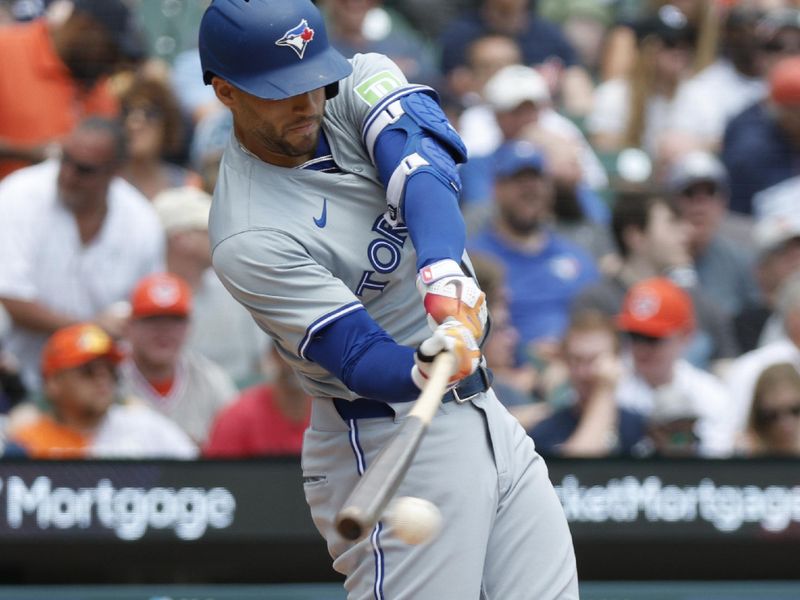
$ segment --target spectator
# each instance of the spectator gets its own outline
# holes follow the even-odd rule
[[[439,78],[438,69],[435,64],[432,53],[422,38],[398,14],[387,11],[382,0],[324,0],[323,4],[330,43],[348,59],[357,53],[377,52],[389,56],[400,68],[410,83],[434,84]]]
[[[129,11],[122,0],[74,0],[68,4],[70,10],[60,19],[38,19],[31,22],[11,25],[0,29],[0,161],[0,180],[15,169],[55,156],[61,138],[70,133],[80,119],[89,115],[114,116],[117,112],[117,103],[107,84],[106,78],[128,60],[142,55],[142,46]]]
[[[749,7],[734,7],[722,18],[723,26],[720,54],[713,63],[689,79],[686,85],[695,91],[691,94],[685,94],[679,99],[675,109],[676,114],[691,114],[694,108],[689,105],[695,96],[715,99],[708,114],[711,121],[703,125],[705,135],[709,136],[710,148],[719,149],[726,125],[735,116],[764,97],[766,90],[763,67],[759,58],[761,54],[759,47],[760,39],[758,35],[760,12]]]
[[[140,75],[132,81],[121,97],[122,119],[128,138],[128,157],[121,170],[121,175],[151,201],[160,192],[167,189],[185,186],[202,187],[200,176],[168,160],[179,155],[184,145],[184,125],[179,106],[169,87],[157,79]]]
[[[513,38],[503,34],[487,33],[472,40],[466,48],[465,63],[455,67],[446,75],[444,82],[448,93],[458,97],[465,106],[470,106],[483,103],[483,90],[489,79],[502,68],[522,62],[522,54],[519,45]],[[470,154],[485,154],[493,149],[490,143],[487,147],[481,146],[481,140],[477,138],[464,140]],[[470,129],[468,123],[455,123],[459,132]],[[487,119],[482,111],[480,115],[481,123]]]
[[[747,422],[747,429],[740,445],[740,451],[747,456],[800,456],[800,374],[795,366],[789,363],[778,363],[766,368],[761,374],[756,382],[753,397],[753,402]]]
[[[27,390],[20,375],[18,360],[10,353],[2,349],[2,340],[0,337],[0,416],[7,413],[27,397]]]
[[[744,354],[732,362],[726,373],[725,381],[732,399],[731,419],[737,432],[742,433],[746,428],[748,416],[751,411],[756,381],[761,373],[768,367],[778,363],[787,362],[800,369],[800,276],[796,273],[785,281],[777,295],[777,314],[781,315],[785,336]]]
[[[612,214],[612,234],[623,264],[618,272],[604,276],[602,280],[580,292],[573,303],[572,311],[593,308],[612,316],[620,311],[625,294],[629,287],[647,278],[667,275],[683,281],[692,297],[698,324],[690,344],[686,346],[686,358],[701,368],[721,368],[720,360],[735,357],[738,351],[730,318],[719,310],[714,302],[691,279],[692,271],[686,267],[691,263],[688,248],[688,230],[672,202],[662,197],[629,194],[620,196],[615,203]]]
[[[534,14],[530,9],[529,0],[481,0],[479,7],[456,20],[441,33],[439,44],[442,50],[441,71],[446,77],[453,68],[466,63],[466,52],[471,42],[482,35],[490,33],[501,34],[514,38],[522,48],[523,64],[541,69],[548,80],[551,90],[559,93],[566,111],[575,115],[585,115],[591,108],[593,87],[588,73],[578,62],[578,57],[556,25]]]
[[[620,358],[620,342],[613,320],[594,310],[573,315],[562,342],[561,357],[567,366],[570,403],[528,431],[542,455],[556,455],[578,457],[596,457],[612,455],[630,455],[634,446],[640,441],[644,433],[645,421],[640,414],[617,405],[616,390],[623,369]]]
[[[36,416],[32,422],[11,431],[11,439],[20,445],[34,458],[195,458],[198,449],[183,432],[167,419],[141,403],[130,399],[116,403],[116,367],[123,356],[110,337],[101,329],[93,324],[81,323],[59,329],[48,340],[43,350],[41,365],[47,411]]]
[[[785,6],[764,11],[763,17],[757,24],[757,34],[759,46],[755,56],[761,75],[769,75],[776,63],[785,58],[800,54],[800,7],[796,6]]]
[[[183,187],[163,191],[154,198],[153,205],[166,232],[166,258],[167,270],[185,280],[192,289],[193,301],[192,317],[186,348],[202,355],[222,367],[237,384],[251,382],[260,377],[261,362],[268,340],[247,311],[225,290],[211,266],[210,247],[208,236],[208,217],[212,199],[206,192],[192,187]]]
[[[141,194],[116,175],[124,157],[124,137],[119,126],[113,122],[94,117],[81,122],[65,140],[61,162],[51,161],[15,172],[0,183],[0,255],[0,298],[13,322],[6,348],[19,359],[25,383],[33,390],[38,388],[39,353],[46,337],[57,329],[79,321],[93,320],[113,335],[119,335],[126,315],[117,310],[118,303],[126,301],[136,282],[146,274],[163,269],[163,232],[153,209]]]
[[[800,56],[782,58],[771,71],[768,82],[769,94],[764,100],[750,107],[730,121],[725,131],[722,147],[722,159],[731,177],[731,210],[746,214],[753,214],[753,195],[799,174],[800,154]]]
[[[655,417],[654,423],[660,426],[669,423],[679,426],[681,421],[697,419],[693,430],[699,441],[698,451],[702,456],[724,457],[732,452],[734,438],[729,422],[730,399],[723,385],[714,375],[693,366],[681,357],[692,336],[695,320],[691,296],[667,278],[657,277],[643,280],[631,287],[626,294],[617,322],[619,329],[627,334],[633,370],[623,376],[618,386],[617,397],[621,407],[640,413],[646,418]],[[666,434],[682,430],[674,427],[661,428],[656,427],[656,431]],[[692,409],[687,413],[686,404]]]
[[[696,94],[682,83],[689,73],[694,40],[694,33],[685,16],[672,5],[657,12],[655,16],[637,24],[638,50],[633,68],[628,75],[605,81],[597,88],[594,109],[587,118],[586,127],[594,146],[604,152],[617,152],[627,147],[643,148],[653,159],[662,160],[659,151],[663,133],[676,128],[695,136],[695,145],[699,147],[706,132],[703,127],[708,124],[708,113],[712,110],[710,99]],[[678,114],[674,107],[680,105],[691,107],[688,114]],[[692,94],[687,100],[681,97],[687,94]]]
[[[645,435],[633,450],[636,457],[651,456],[673,458],[696,457],[701,455],[702,451],[698,429],[700,416],[696,401],[689,394],[672,386],[665,386],[655,390],[653,397],[653,409],[648,418]]]
[[[393,2],[391,4],[398,6],[408,18],[415,28],[428,37],[434,37],[438,35],[454,20],[462,15],[464,11],[473,8],[476,4],[475,0],[450,0],[446,2],[430,2],[430,0],[405,0],[401,3]]]
[[[219,366],[202,356],[185,350],[192,307],[192,295],[189,284],[173,274],[153,274],[139,281],[131,296],[131,317],[126,329],[125,337],[130,346],[130,354],[121,365],[122,386],[127,393],[142,399],[177,424],[201,447],[205,443],[213,420],[219,410],[234,398],[236,390],[231,379]]]
[[[507,285],[504,267],[496,258],[473,251],[469,256],[481,289],[486,295],[486,303],[491,317],[491,325],[483,345],[483,354],[494,376],[492,387],[498,398],[526,429],[531,427],[550,413],[550,407],[544,402],[536,401],[535,395],[542,382],[542,376],[530,361],[520,362],[517,351],[520,337],[518,331],[510,322]]]
[[[654,17],[671,19],[676,10],[684,16],[693,33],[692,40],[697,49],[693,62],[693,71],[698,72],[713,62],[717,49],[719,33],[720,3],[713,0],[623,0],[614,3],[618,23],[607,32],[602,60],[601,81],[627,76],[630,72],[637,56],[637,35],[642,22]]]
[[[541,152],[530,143],[520,141],[503,145],[495,155],[494,171],[495,179],[495,216],[491,224],[471,238],[469,248],[496,257],[505,267],[510,295],[510,308],[511,322],[519,331],[524,348],[531,350],[538,346],[540,350],[558,343],[566,327],[571,301],[580,290],[597,279],[598,274],[595,262],[586,252],[551,231],[547,224],[553,199],[552,182],[547,174]]]
[[[778,295],[781,288],[793,275],[800,272],[800,212],[796,211],[795,198],[791,198],[791,204],[784,210],[770,214],[757,220],[754,230],[754,237],[758,252],[755,271],[761,300],[760,304],[742,313],[735,322],[737,331],[743,351],[749,351],[785,337],[783,317],[778,309]]]
[[[594,0],[537,0],[536,9],[541,15],[559,24],[567,40],[575,49],[581,62],[588,70],[595,80],[599,74],[600,62],[606,42],[608,28],[611,24],[612,16],[610,3]]]
[[[461,130],[468,148],[472,151],[472,159],[461,169],[464,176],[464,190],[462,194],[465,204],[484,201],[491,197],[491,159],[474,157],[483,154],[488,156],[506,141],[525,139],[540,143],[547,142],[547,147],[554,148],[567,146],[572,150],[578,170],[577,179],[582,186],[580,198],[588,214],[594,221],[607,220],[607,209],[591,191],[605,187],[608,183],[605,171],[580,130],[576,125],[553,109],[545,79],[532,68],[516,64],[503,67],[489,79],[482,92],[485,102],[468,108],[462,116]]]
[[[689,248],[701,287],[707,294],[715,299],[723,310],[735,318],[744,308],[756,306],[760,300],[753,274],[754,252],[749,249],[752,237],[751,221],[738,215],[730,215],[728,209],[729,184],[727,173],[719,160],[709,152],[695,151],[686,154],[673,165],[668,174],[667,185],[670,192],[674,196],[680,216],[688,225]]]
[[[304,432],[310,422],[311,398],[304,391],[297,376],[286,362],[280,356],[277,349],[273,344],[270,353],[273,375],[270,382],[260,383],[242,391],[235,401],[221,410],[215,419],[207,442],[204,448],[204,455],[208,457],[248,457],[253,456],[300,455]]]
[[[554,187],[554,197],[552,213],[554,230],[562,236],[585,249],[596,260],[602,272],[612,272],[618,268],[618,258],[614,249],[608,225],[610,220],[610,211],[603,197],[588,187],[584,181],[578,148],[572,144],[561,143],[552,138],[542,142],[549,171],[552,175]]]

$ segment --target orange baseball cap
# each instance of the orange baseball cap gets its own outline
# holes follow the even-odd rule
[[[663,277],[657,277],[644,280],[631,287],[624,298],[622,310],[616,320],[618,327],[624,331],[655,337],[666,337],[679,332],[691,331],[695,326],[694,312],[691,297],[682,289],[670,280]]]
[[[800,104],[800,57],[792,56],[781,60],[774,65],[769,76],[769,87],[771,100],[780,106],[788,106]]]
[[[111,338],[102,328],[90,323],[82,323],[62,328],[53,333],[44,346],[41,357],[41,368],[43,376],[47,377],[56,372],[67,369],[74,368],[101,357],[109,358],[114,364],[120,363],[124,355]]]
[[[190,314],[192,307],[192,293],[190,287],[186,281],[176,275],[168,273],[160,273],[147,276],[139,281],[134,290],[131,299],[131,317],[138,318],[157,316],[177,316],[186,317]]]

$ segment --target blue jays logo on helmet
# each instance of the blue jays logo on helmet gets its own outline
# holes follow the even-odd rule
[[[282,38],[276,41],[276,45],[290,47],[302,60],[307,45],[314,39],[314,29],[310,28],[306,19],[302,19],[300,23],[286,32]]]

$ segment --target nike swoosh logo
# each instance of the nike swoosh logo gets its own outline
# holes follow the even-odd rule
[[[319,218],[314,217],[313,220],[315,224],[318,228],[323,228],[326,226],[327,216],[327,199],[323,197],[323,207],[321,215]]]

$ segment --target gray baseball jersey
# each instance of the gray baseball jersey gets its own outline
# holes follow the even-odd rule
[[[339,95],[327,102],[323,126],[335,161],[343,172],[334,174],[298,168],[290,169],[269,165],[252,156],[232,137],[223,157],[209,223],[214,266],[231,293],[251,311],[259,325],[275,340],[281,354],[296,369],[310,395],[354,399],[355,395],[323,368],[305,359],[304,352],[313,333],[346,313],[363,308],[400,344],[415,346],[431,334],[416,286],[416,256],[405,226],[392,221],[386,200],[386,192],[358,134],[371,107],[386,94],[407,85],[401,72],[391,61],[379,55],[360,55],[353,59],[354,74],[341,82]]]
[[[225,286],[250,312],[302,378],[305,387],[314,397],[311,424],[305,435],[302,461],[306,496],[315,524],[328,543],[335,569],[344,574],[349,599],[463,600],[468,599],[574,599],[578,597],[574,553],[565,517],[532,441],[489,390],[468,402],[443,404],[433,420],[398,494],[428,498],[440,508],[445,525],[438,539],[429,545],[407,546],[390,535],[381,521],[367,538],[352,543],[340,537],[334,527],[335,514],[364,471],[404,419],[411,403],[393,404],[395,418],[342,419],[330,398],[353,399],[357,396],[329,372],[306,358],[305,352],[314,333],[351,312],[363,309],[401,345],[416,346],[431,334],[416,284],[416,254],[405,226],[396,221],[362,138],[363,124],[380,100],[421,88],[408,84],[399,69],[383,55],[356,55],[351,76],[341,81],[338,95],[326,103],[323,128],[339,173],[277,167],[260,161],[232,138],[223,158],[210,218],[213,264]]]

